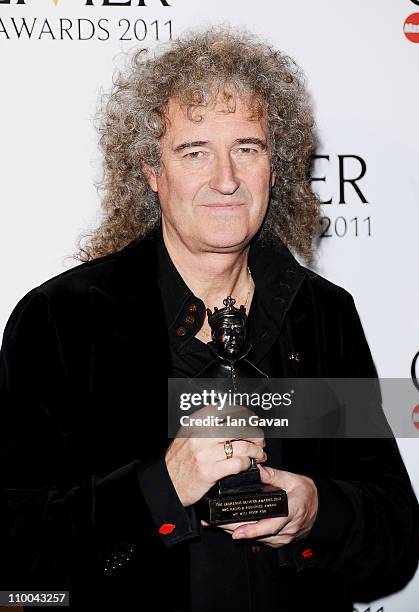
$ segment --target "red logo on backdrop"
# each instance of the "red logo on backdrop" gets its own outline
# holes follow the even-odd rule
[[[405,35],[408,40],[415,43],[419,43],[419,13],[413,13],[407,17],[404,23],[403,29]]]
[[[412,421],[414,426],[418,429],[419,429],[419,404],[413,409],[412,414]]]

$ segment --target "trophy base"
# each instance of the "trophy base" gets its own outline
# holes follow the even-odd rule
[[[226,495],[211,495],[210,492],[199,501],[199,516],[208,523],[212,525],[241,522],[254,521],[266,518],[280,517],[288,515],[288,502],[286,492],[282,489],[269,485],[261,485],[261,487],[257,490]]]

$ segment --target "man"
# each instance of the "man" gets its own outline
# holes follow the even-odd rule
[[[251,438],[233,441],[227,456],[223,439],[167,438],[167,378],[193,376],[211,360],[205,307],[221,307],[228,294],[247,307],[251,362],[271,377],[374,377],[376,373],[351,295],[297,264],[286,245],[308,259],[319,208],[308,183],[308,169],[313,148],[312,119],[299,73],[291,59],[246,35],[217,27],[176,41],[169,50],[149,59],[139,50],[128,70],[120,75],[103,111],[101,127],[104,156],[104,222],[81,252],[85,262],[30,291],[15,308],[5,330],[1,358],[2,451],[3,455],[1,522],[1,588],[69,590],[72,609],[109,605],[119,609],[142,609],[145,605],[173,611],[270,610],[329,609],[350,610],[359,584],[390,577],[403,562],[414,532],[417,503],[394,440],[271,439]],[[256,458],[262,481],[287,490],[290,516],[212,528],[199,520],[194,506],[219,478],[245,470]]]

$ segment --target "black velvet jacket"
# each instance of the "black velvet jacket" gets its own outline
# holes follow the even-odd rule
[[[13,311],[5,329],[0,359],[1,468],[0,533],[0,589],[70,589],[71,609],[84,609],[92,603],[114,605],[116,609],[143,609],[150,600],[154,607],[173,612],[189,609],[189,544],[201,536],[193,508],[183,509],[165,468],[164,455],[167,445],[167,379],[170,374],[169,344],[157,274],[155,235],[150,236],[115,253],[76,267],[50,279],[24,296]],[[417,517],[417,502],[394,440],[282,440],[280,468],[312,477],[318,487],[319,507],[315,525],[306,539],[277,549],[284,611],[313,608],[351,610],[350,601],[365,596],[365,585],[389,583],[408,559]],[[251,247],[249,262],[257,289],[263,281],[269,289],[264,295],[264,307],[282,329],[272,353],[283,376],[375,377],[375,369],[352,298],[347,292],[300,266],[285,247]],[[226,598],[216,610],[235,610],[234,603],[243,590],[243,584],[226,584]],[[177,525],[170,534],[158,532],[164,522]],[[261,330],[259,343],[263,355],[264,335]],[[289,358],[292,353],[299,353],[299,362]],[[373,591],[371,597],[384,592]]]

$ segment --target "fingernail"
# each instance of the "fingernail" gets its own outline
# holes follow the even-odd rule
[[[234,540],[235,539],[242,539],[240,538],[244,537],[244,533],[239,532],[241,533],[234,532],[232,536]]]

